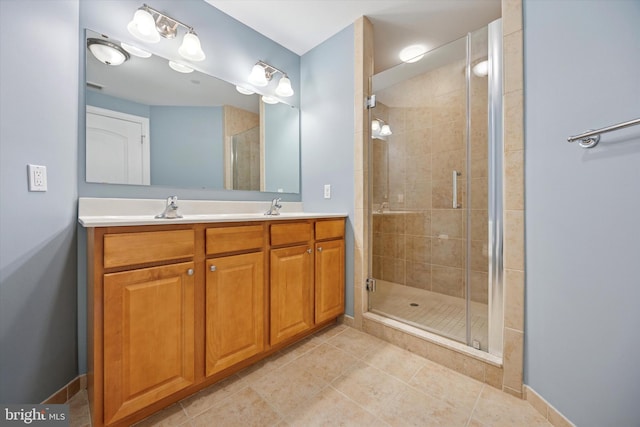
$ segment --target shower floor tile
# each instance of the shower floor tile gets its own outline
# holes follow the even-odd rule
[[[465,300],[435,292],[396,284],[378,279],[375,293],[371,294],[372,302],[371,311],[378,314],[411,324],[413,326],[433,332],[461,342],[466,342],[466,321]],[[479,341],[482,350],[487,351],[488,335],[488,305],[471,301],[470,308],[471,334],[472,339]]]

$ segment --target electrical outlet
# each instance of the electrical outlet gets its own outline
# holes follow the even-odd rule
[[[47,181],[46,166],[28,164],[29,191],[36,192],[42,192],[47,191]]]
[[[329,184],[325,184],[324,187],[324,198],[326,199],[330,199],[331,197],[331,185]]]

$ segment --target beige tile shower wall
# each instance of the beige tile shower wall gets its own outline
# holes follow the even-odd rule
[[[223,111],[224,159],[225,170],[224,174],[225,188],[232,189],[233,180],[232,176],[231,153],[232,137],[253,128],[259,128],[260,122],[259,114],[244,110],[233,106],[225,105]]]
[[[355,328],[362,329],[363,323],[363,313],[367,311],[367,297],[364,285],[368,272],[369,257],[368,248],[368,236],[369,196],[368,185],[369,181],[368,166],[370,127],[368,115],[365,105],[366,98],[371,95],[371,84],[370,79],[373,74],[373,27],[370,21],[365,17],[361,17],[354,22],[354,111],[355,126],[354,139],[354,180],[355,208],[353,230],[354,228],[354,315],[353,322],[349,319],[345,321]]]
[[[503,91],[504,125],[504,220],[505,228],[504,257],[505,276],[504,287],[505,303],[504,326],[504,373],[503,390],[519,397],[523,396],[522,382],[523,378],[524,306],[525,279],[524,246],[524,145],[523,122],[523,61],[522,0],[502,0],[503,18],[503,53],[504,68]]]
[[[373,114],[389,123],[394,133],[385,140],[373,140],[373,202],[376,207],[385,201],[391,210],[403,213],[373,214],[373,276],[392,282],[462,298],[466,296],[465,275],[466,241],[466,214],[471,215],[471,299],[487,304],[487,128],[487,101],[486,78],[474,78],[471,114],[483,120],[473,120],[471,161],[470,168],[466,167],[466,128],[465,61],[461,60],[452,64],[410,79],[378,93],[378,98],[387,103],[378,102]],[[459,202],[464,208],[467,177],[471,183],[473,192],[469,210],[452,209],[452,173],[455,169],[462,174],[458,179]]]

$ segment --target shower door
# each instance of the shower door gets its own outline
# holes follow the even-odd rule
[[[409,324],[485,351],[489,350],[489,320],[492,275],[490,265],[494,260],[489,227],[489,210],[496,192],[490,186],[498,184],[491,175],[502,171],[494,166],[490,141],[491,116],[499,106],[491,105],[489,83],[497,73],[499,61],[489,59],[489,31],[487,27],[430,52],[420,61],[395,67],[374,76],[375,107],[369,109],[372,128],[369,162],[370,216],[370,276],[376,280],[375,292],[369,292],[369,311]]]

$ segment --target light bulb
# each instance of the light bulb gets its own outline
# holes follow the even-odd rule
[[[380,129],[380,122],[376,119],[374,119],[373,121],[372,119],[372,123],[371,127],[373,132],[378,132]]]
[[[275,91],[275,93],[279,96],[285,97],[289,97],[293,95],[294,93],[293,89],[292,89],[290,80],[289,79],[285,74],[279,81],[278,85]]]
[[[280,102],[276,99],[276,98],[268,96],[262,96],[263,103],[264,102],[268,104],[276,104]]]
[[[179,54],[186,59],[194,61],[201,61],[205,59],[205,55],[201,47],[200,41],[198,37],[195,33],[191,31],[184,35],[183,41],[181,45],[178,50]]]
[[[169,61],[169,66],[174,70],[181,73],[190,73],[194,71],[193,68],[187,66],[183,64],[173,61]]]
[[[380,135],[383,136],[388,136],[392,134],[392,132],[389,125],[386,124],[382,126],[380,130]]]
[[[253,66],[251,73],[248,78],[248,81],[255,86],[261,87],[267,85],[268,81],[266,77],[265,70],[261,65],[257,64]]]
[[[127,27],[128,31],[137,38],[143,41],[151,43],[156,43],[160,41],[160,36],[155,27],[155,20],[151,14],[147,10],[139,9],[135,13],[133,19],[129,23]]]

